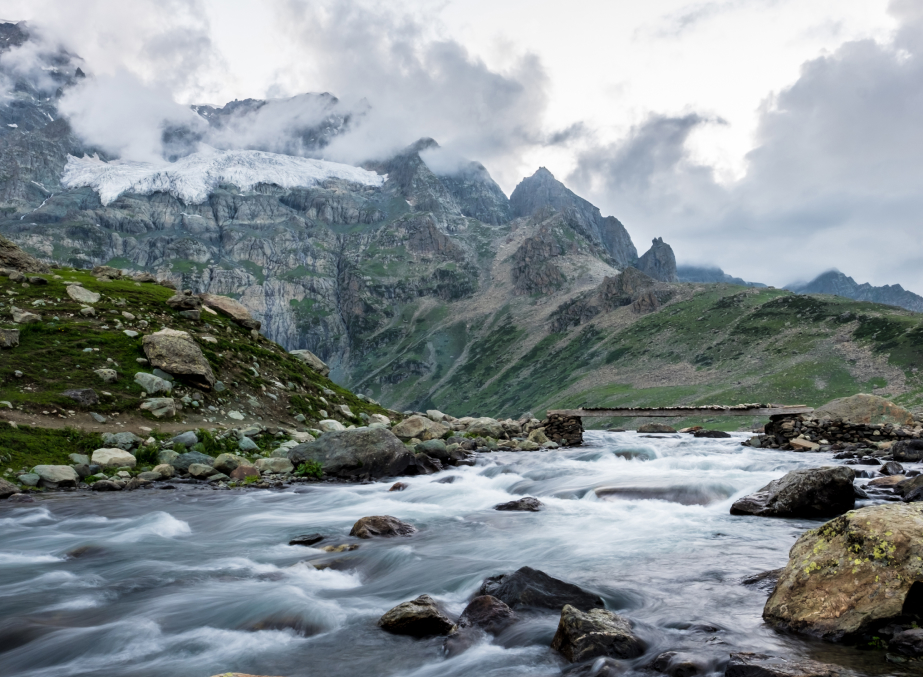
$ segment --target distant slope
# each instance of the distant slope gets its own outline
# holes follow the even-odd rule
[[[724,272],[721,268],[714,266],[702,266],[678,265],[676,270],[679,282],[721,283],[733,284],[752,287],[764,287],[767,285],[757,282],[749,282],[738,277],[734,277]]]
[[[852,278],[836,270],[832,270],[822,274],[810,282],[787,285],[788,289],[801,294],[829,294],[859,300],[896,306],[917,312],[923,312],[923,297],[907,290],[898,284],[875,287],[867,283],[859,284]]]

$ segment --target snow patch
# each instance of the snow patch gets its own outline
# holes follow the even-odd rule
[[[8,123],[7,126],[11,128],[18,128],[18,125],[14,123]]]
[[[62,177],[62,183],[69,188],[88,186],[97,191],[103,204],[107,205],[125,192],[146,195],[158,192],[170,193],[187,204],[200,204],[222,183],[232,184],[247,192],[259,183],[273,183],[285,188],[310,187],[329,179],[341,179],[364,185],[379,187],[384,183],[385,177],[357,167],[332,162],[252,150],[222,150],[206,149],[182,158],[173,163],[158,164],[128,161],[103,162],[96,156],[79,158],[70,155]]]

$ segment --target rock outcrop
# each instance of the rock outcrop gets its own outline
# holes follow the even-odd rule
[[[635,266],[650,277],[660,281],[674,283],[679,281],[676,270],[676,263],[675,256],[671,247],[658,237],[653,239],[651,248],[639,258]]]
[[[849,397],[836,399],[816,409],[812,415],[817,419],[837,419],[856,424],[875,424],[908,425],[913,424],[913,417],[911,412],[885,398],[879,396],[866,394],[858,394]]]
[[[297,445],[288,451],[287,457],[295,467],[310,461],[320,463],[325,474],[338,477],[366,476],[373,479],[404,474],[417,474],[415,455],[392,433],[382,427],[323,433],[317,440]]]
[[[923,616],[923,541],[918,537],[923,531],[923,504],[912,503],[878,505],[851,511],[815,529],[805,532],[790,550],[789,561],[763,611],[763,618],[776,628],[806,634],[833,641],[857,641],[896,620]]]
[[[852,469],[844,466],[829,467],[791,471],[781,478],[773,481],[755,493],[737,500],[731,507],[731,514],[783,517],[828,517],[838,515],[852,509],[855,504],[855,494],[853,484],[856,475]]]

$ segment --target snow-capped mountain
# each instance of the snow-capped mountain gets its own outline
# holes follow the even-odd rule
[[[366,186],[381,187],[386,178],[370,171],[344,164],[253,150],[222,150],[206,147],[199,151],[181,158],[174,162],[152,163],[125,161],[104,162],[96,156],[82,157],[69,156],[61,181],[66,188],[90,187],[98,192],[102,204],[107,206],[121,195],[127,193],[149,195],[157,192],[170,194],[188,204],[202,204],[220,184],[233,184],[246,193],[260,183],[273,184],[287,189],[312,187],[330,179],[339,179]]]

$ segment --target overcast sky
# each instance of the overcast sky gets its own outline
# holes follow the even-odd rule
[[[897,283],[923,294],[923,257],[920,246],[923,205],[923,1],[851,0],[664,0],[601,2],[597,0],[392,0],[385,2],[311,0],[0,0],[0,18],[28,20],[84,58],[95,84],[67,103],[87,135],[107,136],[125,157],[151,154],[161,120],[184,117],[182,104],[329,91],[351,107],[365,99],[372,108],[363,128],[329,148],[330,159],[353,162],[389,152],[422,136],[436,137],[450,155],[481,160],[507,193],[540,165],[625,224],[642,252],[656,235],[673,245],[680,263],[715,264],[740,277],[780,285],[836,267],[862,282]]]

